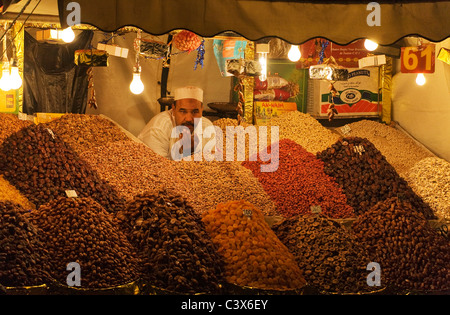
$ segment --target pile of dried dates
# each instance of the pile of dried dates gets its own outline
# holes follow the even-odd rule
[[[359,244],[345,227],[324,215],[304,214],[285,219],[271,226],[277,236],[293,254],[299,266],[304,272],[304,277],[310,285],[324,292],[337,293],[357,293],[374,291],[374,288],[367,284],[367,274],[366,268],[370,260],[368,254],[364,247]]]
[[[199,216],[189,204],[181,196],[166,190],[162,190],[157,193],[151,192],[139,194],[129,203],[125,209],[116,214],[116,219],[132,244],[136,247],[143,264],[143,279],[154,287],[177,293],[215,293],[221,290],[223,263],[205,229],[204,225]]]

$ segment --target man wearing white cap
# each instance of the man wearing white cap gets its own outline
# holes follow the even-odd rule
[[[203,132],[208,127],[214,128],[212,122],[203,116],[203,90],[197,87],[191,86],[184,87],[175,89],[174,98],[174,103],[171,109],[160,113],[151,119],[138,136],[138,138],[146,144],[156,153],[169,159],[177,160],[184,156],[188,156],[202,151],[205,146],[211,147],[211,143],[215,140],[214,136]],[[204,133],[208,138],[203,137]]]

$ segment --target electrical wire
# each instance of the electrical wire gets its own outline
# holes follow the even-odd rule
[[[2,53],[0,57],[0,59],[2,59],[4,55],[12,44],[14,43],[14,40],[16,37],[21,31],[25,25],[30,16],[34,13],[35,10],[42,0],[39,0],[35,6],[32,10],[28,15],[22,24],[22,25],[18,32],[16,32],[16,33],[12,39],[10,44]],[[21,11],[16,18],[12,21],[11,25],[5,32],[0,39],[0,43],[6,35],[7,33],[13,26],[17,20],[23,13],[25,9],[31,1],[32,0],[29,0],[22,9]]]

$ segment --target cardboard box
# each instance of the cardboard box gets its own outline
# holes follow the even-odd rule
[[[384,55],[378,55],[374,56],[371,56],[363,58],[361,58],[358,62],[359,68],[371,67],[376,66],[380,66],[386,64],[386,56]]]
[[[103,50],[107,51],[109,55],[115,56],[123,58],[127,58],[128,54],[128,50],[127,48],[123,48],[115,45],[109,45],[101,43],[98,43],[97,48],[99,50]]]
[[[60,37],[60,32],[56,29],[47,29],[45,30],[40,30],[36,32],[36,39],[37,41],[58,42],[62,42],[62,40]]]
[[[61,117],[65,113],[36,113],[36,117],[34,117],[34,123],[36,124],[49,122],[53,120]]]
[[[349,68],[349,77],[347,81],[338,81],[334,83],[334,87],[338,91],[338,95],[332,99],[338,112],[336,118],[348,116],[378,116],[381,108],[381,94],[378,93],[379,82],[378,67],[371,67],[362,69],[358,68]],[[330,86],[330,82],[326,80],[309,80],[308,85],[308,98],[307,103],[308,113],[314,116],[327,116],[327,111],[331,102]]]

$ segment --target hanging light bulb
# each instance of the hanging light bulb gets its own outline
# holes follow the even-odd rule
[[[291,45],[291,47],[288,53],[288,59],[293,62],[297,62],[301,57],[301,53],[298,45]]]
[[[263,82],[267,80],[267,64],[269,49],[269,44],[267,43],[257,43],[256,46],[256,52],[259,56],[258,61],[261,67],[261,75],[259,76],[259,80]]]
[[[259,80],[262,81],[262,82],[267,80],[267,53],[261,53],[259,57],[259,62],[261,66],[261,75],[259,76]]]
[[[364,43],[365,48],[369,51],[373,51],[377,49],[378,45],[377,43],[371,40],[367,39],[366,39]]]
[[[60,32],[60,37],[65,43],[69,43],[72,42],[75,38],[75,34],[71,27],[69,27]]]
[[[8,91],[11,89],[10,84],[10,80],[9,63],[7,53],[7,42],[6,44],[7,36],[7,32],[4,36],[3,43],[3,54],[2,65],[3,63],[2,72],[2,76],[0,80],[0,89],[4,91]],[[6,33],[7,26],[5,23],[5,31]]]
[[[6,92],[7,90],[8,92],[11,88],[10,73],[8,67],[5,67],[5,64],[3,67],[2,76],[0,80],[0,89]]]
[[[12,68],[11,66],[10,77],[10,88],[13,89],[17,89],[21,87],[22,83],[22,79],[19,73],[19,70],[17,66],[13,66]]]
[[[133,75],[133,79],[130,85],[130,90],[132,93],[137,95],[142,93],[144,89],[144,85],[141,80],[140,75],[141,70],[140,66],[136,66],[138,67],[134,67]]]
[[[426,79],[423,73],[418,73],[416,79],[416,84],[420,86],[422,86],[426,83]]]

